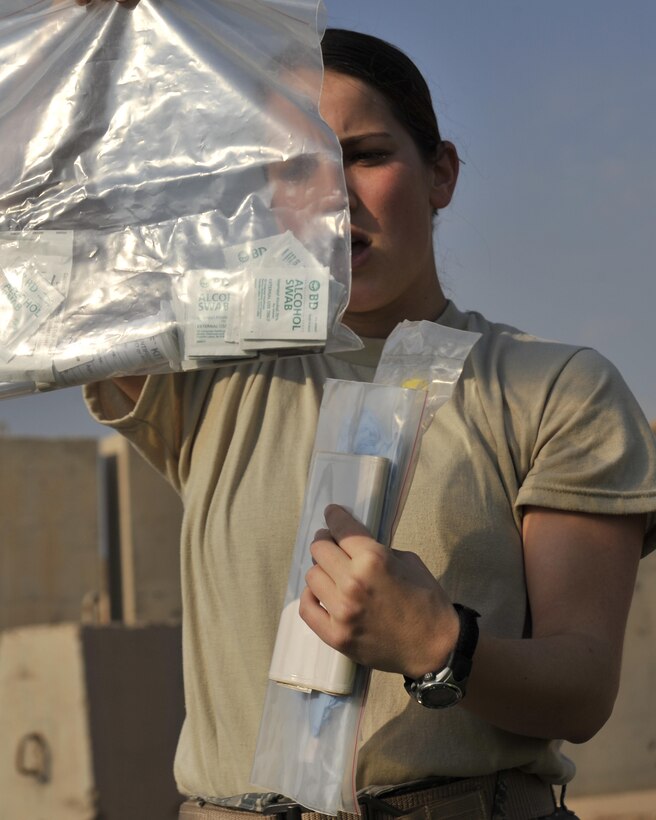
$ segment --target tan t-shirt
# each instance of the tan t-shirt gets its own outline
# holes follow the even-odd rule
[[[327,377],[371,381],[383,342],[370,340],[363,351],[337,356],[305,356],[182,375],[151,377],[134,410],[111,383],[88,387],[87,398],[94,415],[122,432],[178,489],[185,503],[182,539],[183,640],[186,717],[174,766],[178,785],[183,794],[220,799],[247,791],[274,638],[285,591],[323,385]],[[419,464],[393,546],[415,550],[441,581],[451,597],[482,612],[481,630],[515,639],[527,634],[527,602],[520,535],[523,504],[596,513],[649,513],[645,551],[656,546],[656,442],[643,415],[615,368],[593,351],[540,340],[448,305],[439,322],[453,327],[482,332],[450,402],[440,410],[424,438]],[[407,782],[432,775],[469,776],[517,766],[553,782],[568,781],[574,766],[559,753],[559,743],[515,735],[492,726],[459,707],[442,711],[426,710],[408,698],[399,675],[374,672],[365,715],[356,786]]]

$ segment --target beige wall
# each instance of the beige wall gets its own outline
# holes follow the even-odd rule
[[[101,591],[101,571],[98,548],[98,519],[97,448],[94,440],[49,440],[0,437],[0,629],[18,625],[78,620],[84,605]]]
[[[0,437],[0,629],[25,625],[76,621],[107,622],[112,619],[128,623],[178,621],[181,615],[179,557],[179,536],[182,513],[181,501],[171,487],[118,435],[98,442],[92,439],[60,440]]]
[[[119,552],[122,621],[129,624],[175,620],[181,618],[179,551],[182,504],[180,498],[172,488],[131,446],[126,440],[117,435],[99,442],[99,451],[103,460],[112,460],[117,484],[116,508],[118,543],[113,546]]]
[[[183,717],[180,617],[179,539],[182,506],[174,490],[119,437],[102,440],[50,440],[1,437],[0,442],[0,710],[0,820],[46,817],[50,820],[135,820],[176,818],[180,801],[173,778],[173,756]],[[112,614],[122,623],[92,626],[79,621],[107,622]]]

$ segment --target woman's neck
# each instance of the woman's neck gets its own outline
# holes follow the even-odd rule
[[[347,309],[343,319],[344,324],[359,336],[367,338],[386,338],[399,323],[405,320],[412,321],[435,321],[444,310],[447,304],[447,300],[440,287],[438,292],[419,304],[415,302],[411,305],[388,305],[378,310],[351,312]]]

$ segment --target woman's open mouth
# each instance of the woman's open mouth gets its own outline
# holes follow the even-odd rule
[[[368,238],[352,234],[351,249],[351,266],[353,270],[365,263],[370,253],[371,242]]]

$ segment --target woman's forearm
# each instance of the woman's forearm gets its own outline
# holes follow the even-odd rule
[[[617,692],[619,677],[618,664],[613,662],[611,648],[587,634],[570,634],[520,640],[498,639],[481,633],[465,698],[459,708],[465,708],[489,722],[510,732],[536,737],[565,739],[575,743],[584,742],[594,735],[609,717]]]

